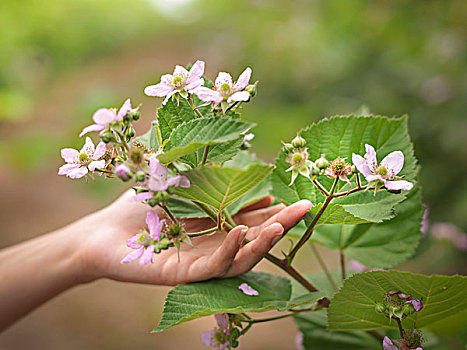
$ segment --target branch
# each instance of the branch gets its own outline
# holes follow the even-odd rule
[[[202,114],[201,114],[195,106],[192,99],[190,95],[188,95],[187,99],[190,105],[193,110],[198,116],[199,118],[203,118]]]

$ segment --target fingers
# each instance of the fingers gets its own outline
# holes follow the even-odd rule
[[[258,234],[265,228],[273,224],[274,223],[278,223],[282,225],[284,229],[284,232],[286,232],[297,224],[311,207],[312,203],[307,200],[301,200],[287,207],[282,207],[283,209],[260,224],[260,225],[249,230],[246,238],[251,241],[257,238]]]
[[[269,207],[274,201],[274,197],[270,196],[269,196],[262,198],[255,202],[245,207],[239,211],[239,214],[242,213],[248,212],[254,210],[265,208]]]
[[[272,207],[267,208],[259,209],[238,214],[235,218],[236,221],[242,224],[246,225],[250,227],[260,225],[274,215],[278,213],[286,207],[284,204],[279,204]]]
[[[192,281],[203,280],[224,276],[231,266],[232,263],[242,244],[248,229],[246,226],[238,226],[230,231],[219,248],[215,250],[213,254],[200,259],[190,267],[189,275]]]
[[[284,227],[278,223],[273,223],[262,230],[257,239],[247,244],[239,250],[230,268],[225,275],[225,277],[232,277],[247,272],[263,258],[263,257],[274,245],[282,236],[284,232]]]

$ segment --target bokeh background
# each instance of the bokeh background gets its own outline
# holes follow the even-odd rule
[[[229,71],[236,78],[247,65],[253,68],[253,80],[260,80],[258,95],[243,113],[246,119],[259,123],[252,149],[263,159],[272,161],[280,146],[280,140],[291,139],[298,129],[326,116],[368,111],[389,116],[410,115],[409,125],[417,156],[422,166],[420,173],[425,203],[429,206],[431,226],[415,257],[399,268],[416,272],[454,274],[466,272],[467,183],[464,179],[467,163],[467,2],[463,0],[386,0],[380,1],[348,0],[242,0],[230,1],[208,0],[41,0],[1,0],[0,9],[0,249],[60,227],[111,202],[124,188],[119,182],[75,181],[56,175],[61,147],[80,147],[81,141],[76,136],[98,107],[119,106],[130,96],[134,104],[143,103],[143,118],[137,125],[137,132],[142,133],[147,129],[161,100],[144,96],[143,87],[159,81],[160,75],[172,71],[175,64],[187,65],[199,58],[207,62],[207,76],[214,78],[219,70]],[[0,349],[206,349],[199,341],[199,333],[214,326],[212,319],[199,320],[156,335],[148,334],[159,319],[167,288],[99,281],[67,292],[42,307],[0,335]],[[241,342],[240,349],[291,349],[296,332],[293,322],[288,319],[256,326]],[[441,335],[442,341],[438,349],[464,349],[467,331],[464,313],[433,326],[432,331]],[[301,256],[302,269],[308,272],[319,270],[310,250]],[[334,255],[322,248],[327,263],[333,265]],[[279,272],[262,263],[259,268]]]

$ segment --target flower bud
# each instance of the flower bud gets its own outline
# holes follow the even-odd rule
[[[298,134],[292,141],[291,143],[294,148],[304,148],[306,145],[306,140],[300,136]]]
[[[328,160],[326,159],[324,154],[322,154],[320,158],[315,161],[315,165],[320,169],[325,169],[330,166],[328,165],[330,164]]]
[[[382,303],[376,303],[375,306],[375,311],[378,313],[386,313],[386,305]]]
[[[148,204],[152,207],[154,207],[158,204],[158,200],[155,198],[151,198],[148,200]]]
[[[113,142],[116,141],[114,136],[113,133],[107,130],[104,130],[104,131],[100,133],[101,140],[105,143]]]
[[[294,147],[293,146],[291,143],[283,143],[283,150],[285,153],[289,153],[293,152]]]
[[[141,182],[143,182],[145,180],[146,174],[142,171],[137,171],[135,175],[136,181]]]
[[[138,165],[140,165],[144,160],[144,154],[142,150],[138,148],[134,148],[130,150],[129,154],[129,158],[133,164]]]
[[[257,92],[257,83],[259,82],[254,83],[256,84],[251,84],[245,87],[245,91],[247,91],[253,99],[255,96]]]
[[[171,237],[177,237],[179,236],[181,232],[181,228],[179,224],[177,223],[171,223],[168,227],[168,235]]]
[[[155,196],[155,197],[158,201],[163,202],[167,201],[169,198],[169,194],[165,191],[160,191],[162,192],[157,192]]]
[[[415,311],[414,307],[410,304],[405,304],[402,309],[402,312],[404,316],[406,316],[410,315],[415,312]]]
[[[317,164],[310,161],[311,165],[310,163],[310,173],[312,176],[316,176],[320,175],[321,171],[321,169],[315,165]]]
[[[135,136],[135,130],[130,124],[128,131],[127,130],[127,135],[131,138]]]
[[[124,181],[127,181],[131,179],[133,175],[131,169],[127,166],[124,164],[120,164],[115,167],[115,173],[117,176],[118,177]]]

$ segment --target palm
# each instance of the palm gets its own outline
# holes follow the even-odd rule
[[[301,201],[287,208],[283,205],[270,206],[272,197],[265,198],[242,210],[234,219],[239,226],[229,232],[217,232],[212,235],[192,238],[193,248],[185,243],[181,244],[179,255],[176,248],[168,249],[155,256],[152,264],[141,266],[136,263],[121,265],[120,261],[130,250],[123,244],[129,237],[145,227],[145,218],[148,207],[139,203],[127,202],[132,193],[128,191],[113,204],[94,215],[94,226],[103,227],[99,232],[92,235],[88,242],[90,259],[95,261],[95,267],[103,276],[124,281],[171,285],[209,279],[216,277],[228,277],[247,272],[262,258],[284,232],[296,224],[310,207],[309,201]],[[187,232],[197,232],[213,227],[214,223],[208,218],[182,220]],[[242,246],[244,235],[252,242]],[[162,212],[157,213],[162,217]]]

